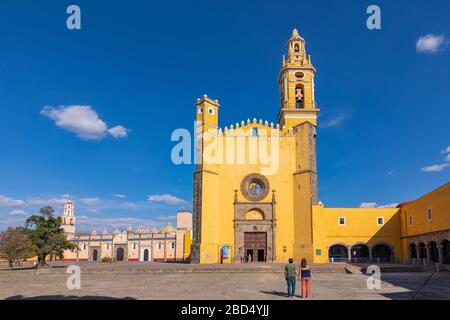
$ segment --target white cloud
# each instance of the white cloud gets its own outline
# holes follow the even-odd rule
[[[326,128],[330,128],[337,127],[343,124],[349,117],[348,115],[342,114],[325,120],[319,124],[319,127],[324,129]]]
[[[377,203],[373,202],[363,202],[362,204],[361,202],[360,208],[394,208],[398,206],[398,203],[392,203],[385,205],[378,205]]]
[[[99,201],[100,203],[100,199],[99,197],[96,197],[92,198],[84,198],[80,199],[80,202],[86,205],[90,205],[93,206],[98,205]]]
[[[46,204],[46,201],[40,198],[30,198],[26,200],[26,205],[29,206],[43,205]]]
[[[24,217],[28,215],[25,211],[21,210],[14,210],[9,213],[11,216]]]
[[[445,160],[445,161],[450,162],[450,154],[447,154]]]
[[[120,198],[126,198],[126,195],[120,194],[115,194],[115,197]]]
[[[162,195],[150,195],[148,198],[149,201],[160,202],[162,202],[175,205],[180,204],[185,204],[188,202],[184,200],[172,195],[168,194],[164,194]]]
[[[129,202],[125,202],[124,204],[123,202],[123,206],[128,209],[132,209],[133,210],[138,208],[138,205],[134,203]]]
[[[16,199],[11,198],[4,195],[0,195],[0,207],[16,207],[25,206],[26,204],[26,202],[24,200]]]
[[[61,206],[65,204],[65,202],[69,199],[65,198],[53,198],[46,200],[37,197],[35,198],[28,198],[25,200],[18,199],[14,199],[10,197],[4,195],[0,195],[0,207],[25,207],[42,206],[46,205],[55,206]]]
[[[65,204],[68,200],[67,198],[52,198],[48,200],[44,203],[53,206],[61,206]]]
[[[176,220],[177,218],[177,217],[173,215],[169,216],[164,216],[165,215],[161,216],[157,216],[159,217],[156,219],[163,221],[172,220]]]
[[[108,133],[112,135],[113,137],[117,139],[120,138],[124,138],[128,136],[129,129],[126,128],[120,125],[119,125],[112,128],[108,129]]]
[[[385,205],[377,206],[377,208],[395,208],[397,207],[399,203],[392,203]]]
[[[377,203],[371,202],[364,202],[360,204],[360,208],[375,208],[377,205]]]
[[[416,48],[417,52],[422,53],[435,53],[441,50],[444,45],[446,41],[445,36],[443,35],[437,35],[430,34],[423,36],[419,37],[416,43]]]
[[[77,229],[81,231],[90,231],[95,228],[97,230],[102,230],[105,228],[112,230],[112,229],[117,228],[124,230],[130,225],[134,227],[141,226],[144,228],[148,228],[150,229],[161,224],[159,221],[143,219],[139,218],[127,217],[117,217],[105,218],[91,217],[83,215],[78,217],[77,218]]]
[[[421,168],[422,173],[423,172],[428,172],[426,173],[433,172],[439,172],[443,170],[449,166],[450,166],[450,164],[446,163],[444,164],[436,164],[428,166]]]
[[[442,151],[441,153],[446,154],[446,153],[450,153],[450,146],[449,146],[443,150]]]
[[[56,125],[71,132],[74,132],[80,138],[84,140],[102,140],[108,133],[115,138],[122,138],[127,136],[128,130],[122,126],[117,126],[113,128],[109,129],[104,121],[100,119],[97,113],[91,106],[73,105],[61,106],[57,108],[46,106],[41,110],[41,114],[55,121]]]

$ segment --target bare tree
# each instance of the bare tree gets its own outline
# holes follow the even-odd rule
[[[7,260],[9,264],[9,268],[12,269],[15,261],[29,258],[35,255],[31,241],[25,237],[19,229],[10,227],[5,231],[0,234],[0,257]]]

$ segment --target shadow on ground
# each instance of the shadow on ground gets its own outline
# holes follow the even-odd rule
[[[286,292],[272,291],[260,291],[261,293],[273,295],[287,298],[287,294]]]
[[[106,296],[82,296],[60,295],[46,295],[29,297],[25,297],[21,295],[15,295],[17,296],[12,296],[4,299],[7,300],[136,300],[135,298],[129,297],[118,298]]]

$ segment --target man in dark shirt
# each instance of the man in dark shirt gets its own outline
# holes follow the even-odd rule
[[[285,277],[287,284],[288,297],[294,297],[295,293],[296,279],[298,276],[298,267],[293,263],[293,259],[291,257],[288,264],[286,264],[285,269]]]

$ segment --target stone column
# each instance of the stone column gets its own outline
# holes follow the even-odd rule
[[[438,258],[439,264],[443,264],[443,245],[439,245],[437,246],[438,250],[437,250],[438,252]]]
[[[351,261],[351,247],[347,247],[348,253],[348,261]]]
[[[369,247],[368,245],[369,255],[369,261],[371,261],[373,257],[372,254],[372,247]]]

